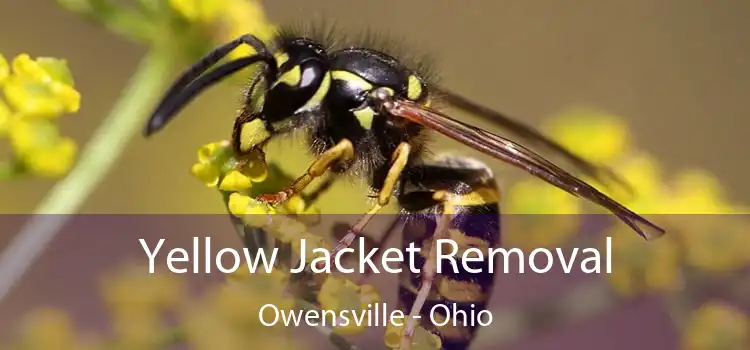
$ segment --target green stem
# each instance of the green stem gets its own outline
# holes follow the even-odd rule
[[[67,221],[69,215],[40,215],[44,214],[75,214],[88,197],[102,181],[122,154],[129,142],[139,131],[143,122],[143,117],[147,114],[169,79],[173,66],[173,57],[169,51],[152,50],[144,58],[108,116],[95,132],[83,151],[76,165],[68,175],[56,185],[35,210],[35,214],[16,236],[14,240],[0,255],[0,300],[4,297],[17,281],[25,272]]]

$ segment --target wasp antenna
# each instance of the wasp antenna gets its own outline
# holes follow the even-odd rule
[[[145,132],[147,136],[151,134],[160,128],[203,91],[238,71],[252,64],[262,60],[263,58],[259,56],[250,56],[234,60],[224,64],[197,79],[192,83],[178,93],[173,95],[167,103],[161,105],[159,110],[152,117],[148,122],[146,126]]]
[[[267,65],[265,73],[267,79],[272,80],[277,74],[276,60],[262,41],[253,35],[248,34],[239,37],[214,49],[182,73],[178,79],[172,84],[150,117],[144,129],[144,136],[148,137],[162,128],[173,118],[176,113],[196,96],[201,91],[226,77],[251,64],[263,60]],[[206,76],[199,79],[199,77],[211,67],[225,57],[232,51],[242,44],[248,45],[255,50],[256,54],[245,58],[241,58],[225,64],[214,70]]]

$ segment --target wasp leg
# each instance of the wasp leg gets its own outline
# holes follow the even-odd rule
[[[426,258],[421,271],[421,283],[408,317],[402,340],[399,349],[402,350],[409,350],[412,344],[414,333],[419,322],[417,318],[421,311],[430,293],[437,274],[437,242],[442,239],[447,239],[451,237],[448,228],[453,213],[452,206],[449,204],[444,196],[435,196],[444,202],[444,211],[439,220],[435,232],[434,238],[431,243],[429,252]],[[438,192],[435,194],[445,195],[445,192]]]
[[[411,150],[411,146],[407,143],[401,143],[394,152],[391,165],[385,179],[383,187],[378,194],[377,203],[362,217],[356,223],[342,239],[338,241],[330,256],[333,258],[340,251],[350,246],[356,237],[362,232],[364,228],[374,215],[378,213],[384,207],[388,205],[393,194],[399,179],[403,171],[407,164]]]
[[[295,180],[283,190],[274,194],[265,194],[258,197],[258,199],[273,205],[279,204],[285,201],[291,197],[302,192],[312,181],[326,173],[334,164],[351,161],[354,157],[354,149],[352,143],[346,139],[343,140],[317,157],[315,161],[311,164],[305,174]]]

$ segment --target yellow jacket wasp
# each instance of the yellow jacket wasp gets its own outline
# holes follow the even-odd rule
[[[492,278],[462,278],[461,273],[436,279],[433,241],[444,238],[455,239],[460,245],[475,241],[491,247],[499,244],[499,193],[491,171],[481,162],[463,157],[448,155],[429,159],[425,154],[426,133],[431,130],[520,168],[545,181],[576,196],[585,198],[607,209],[646,239],[660,237],[665,231],[521,144],[459,121],[430,106],[438,102],[490,119],[522,138],[565,157],[586,175],[599,180],[617,179],[609,170],[589,163],[534,130],[507,117],[433,84],[427,72],[368,45],[338,46],[321,33],[283,29],[270,46],[251,35],[244,35],[213,50],[182,74],[168,91],[146,125],[145,134],[150,135],[164,127],[180,110],[205,89],[238,71],[256,63],[263,63],[263,69],[253,80],[245,95],[245,102],[235,122],[232,135],[233,147],[238,156],[263,147],[271,138],[301,131],[307,135],[309,148],[316,158],[307,171],[279,193],[263,195],[259,199],[272,204],[278,204],[303,191],[312,181],[328,172],[365,177],[378,197],[376,203],[335,247],[332,255],[351,244],[370,219],[395,196],[404,214],[448,214],[436,219],[423,215],[431,228],[424,230],[405,230],[404,241],[424,245],[421,275],[403,277],[399,294],[401,307],[418,316],[426,304],[444,303],[452,308],[484,307],[493,285]],[[473,327],[436,327],[424,324],[440,336],[446,349],[466,349],[475,332]],[[240,45],[249,45],[256,54],[227,62],[210,71],[211,67]],[[411,317],[406,329],[401,349],[409,348],[416,323]],[[472,213],[485,215],[482,227],[469,227],[473,221],[465,218]]]

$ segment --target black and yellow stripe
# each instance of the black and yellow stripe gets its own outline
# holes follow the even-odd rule
[[[459,319],[454,327],[452,320],[445,326],[436,326],[431,322],[430,313],[438,305],[444,305],[450,310],[456,309],[464,311],[468,318],[485,309],[494,285],[493,275],[489,271],[489,259],[479,262],[466,262],[471,269],[481,269],[482,273],[470,273],[463,268],[462,255],[467,248],[478,248],[484,252],[498,245],[500,240],[500,213],[499,200],[500,194],[490,171],[479,163],[465,158],[445,158],[437,163],[417,167],[404,175],[399,201],[404,210],[405,225],[403,239],[404,249],[413,241],[422,254],[416,254],[416,267],[424,266],[434,238],[440,213],[453,212],[446,237],[456,242],[458,249],[456,256],[458,271],[454,271],[452,264],[448,261],[442,261],[442,273],[436,276],[427,300],[421,310],[421,325],[441,337],[444,349],[467,349],[477,330],[476,326],[465,324]],[[421,274],[415,274],[405,267],[401,276],[399,291],[399,308],[408,314],[415,301],[422,279]],[[435,321],[441,322],[446,318],[443,307],[435,310]],[[476,318],[472,323],[477,324]]]

